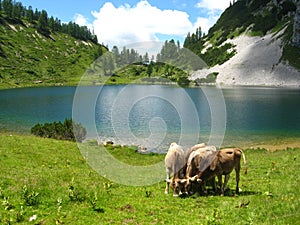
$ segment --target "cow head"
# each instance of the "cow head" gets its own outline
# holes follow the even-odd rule
[[[173,196],[180,196],[187,191],[185,191],[185,187],[187,180],[185,179],[180,179],[176,178],[178,179],[172,179],[171,184],[171,186],[173,190]]]

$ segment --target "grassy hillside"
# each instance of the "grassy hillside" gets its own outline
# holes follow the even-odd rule
[[[112,182],[100,176],[89,167],[80,153],[75,143],[71,142],[16,135],[0,134],[0,162],[1,166],[0,177],[0,224],[188,224],[297,224],[300,218],[299,210],[300,202],[298,197],[300,193],[298,171],[300,167],[300,149],[292,149],[270,152],[260,149],[245,150],[249,168],[248,175],[242,174],[240,186],[243,191],[239,196],[234,196],[232,192],[228,192],[224,198],[216,195],[202,196],[193,196],[186,198],[177,198],[164,194],[165,185],[163,181],[155,185],[142,187],[123,186]],[[106,149],[120,160],[130,164],[146,165],[163,160],[164,155],[141,155],[135,152],[134,148],[121,148],[117,147]],[[235,190],[234,174],[229,181],[229,189]],[[29,223],[29,218],[36,219]],[[89,143],[96,148],[95,144]]]
[[[23,86],[50,85],[72,85],[77,84],[79,80],[89,65],[100,55],[107,50],[102,46],[91,41],[83,41],[66,34],[58,32],[52,32],[49,36],[45,36],[38,32],[35,25],[28,22],[24,19],[19,21],[9,19],[4,16],[0,16],[0,88],[7,88]]]

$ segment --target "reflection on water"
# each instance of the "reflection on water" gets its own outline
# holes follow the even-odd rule
[[[84,87],[80,93],[79,97],[81,101],[82,115],[77,115],[73,111],[73,116],[87,128],[89,137],[98,137],[103,140],[107,138],[114,139],[120,142],[138,144],[166,149],[171,142],[176,141],[188,146],[197,142],[208,142],[212,126],[212,117],[211,104],[201,88],[178,88],[156,85],[120,85],[116,86],[104,86]],[[300,89],[262,88],[251,88],[241,87],[239,88],[228,88],[222,89],[226,107],[226,132],[224,145],[235,145],[239,143],[254,142],[267,137],[300,137]],[[73,99],[76,87],[48,87],[44,88],[26,88],[0,91],[0,130],[9,130],[23,132],[29,132],[30,128],[37,123],[42,123],[62,120],[72,116]],[[214,98],[213,93],[214,87],[208,87],[211,92],[210,102]]]

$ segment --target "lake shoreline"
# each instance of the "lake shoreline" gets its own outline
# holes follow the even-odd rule
[[[256,142],[250,142],[248,139],[243,142],[240,141],[236,142],[231,142],[235,144],[229,144],[231,141],[225,140],[225,142],[219,149],[231,147],[236,147],[240,148],[244,150],[247,149],[251,150],[258,149],[263,149],[271,152],[280,150],[281,151],[289,149],[293,149],[300,148],[300,133],[299,137],[293,136],[295,137],[279,137],[277,136],[271,137],[267,134],[265,141],[259,140]],[[143,154],[148,153],[154,153],[165,154],[167,151],[153,151],[153,149],[147,149],[147,147],[138,145],[138,144],[134,145],[133,143],[122,143],[114,142],[113,145],[122,147],[129,146],[136,146],[139,150],[138,152]],[[11,137],[16,136],[26,138],[37,137],[29,133],[24,133],[5,131],[0,131],[0,136],[9,136]],[[95,138],[85,140],[85,142],[96,141],[100,145],[105,145],[105,143],[100,141]],[[50,138],[39,138],[44,139],[50,139]],[[111,139],[106,139],[107,142]],[[62,140],[57,140],[60,141]],[[68,142],[70,141],[65,141]]]
[[[129,85],[150,85],[148,86],[155,85],[161,85],[173,87],[182,87],[175,83],[165,83],[159,82],[155,83],[151,82],[144,82],[140,83],[140,82],[135,83],[129,82],[131,83],[121,83],[113,84],[111,83],[107,84],[103,83],[103,84],[99,83],[95,84],[86,84],[82,85],[78,84],[63,84],[63,83],[58,85],[52,84],[43,84],[18,86],[12,87],[14,86],[1,86],[0,84],[0,91],[3,90],[18,89],[27,88],[31,88],[60,87],[71,87],[84,86],[88,87],[97,86],[108,86]],[[300,89],[300,85],[299,84],[291,85],[287,85],[283,84],[279,85],[272,84],[266,85],[256,84],[258,85],[252,84],[228,84],[212,83],[206,84],[208,83],[202,83],[195,85],[196,84],[191,84],[184,87],[185,88],[191,88],[212,87],[216,87],[222,89],[244,88],[265,88],[292,89]],[[193,82],[193,80],[190,81]]]

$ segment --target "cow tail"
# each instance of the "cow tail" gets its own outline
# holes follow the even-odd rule
[[[248,169],[247,164],[246,157],[244,153],[241,149],[239,149],[242,154],[243,159],[245,168],[244,174],[247,174]]]

